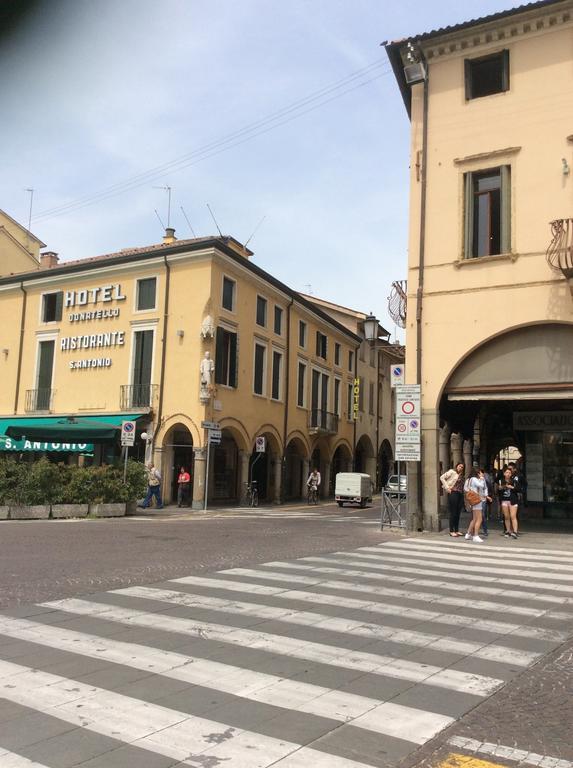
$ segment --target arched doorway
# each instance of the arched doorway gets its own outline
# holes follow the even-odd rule
[[[280,501],[282,472],[282,458],[279,441],[274,433],[266,431],[259,431],[254,442],[249,462],[249,480],[256,481],[257,485],[259,500],[266,503],[271,503],[275,501]],[[257,438],[264,438],[264,451],[257,450]]]
[[[392,447],[388,440],[384,439],[379,449],[378,460],[377,491],[385,486],[392,471],[393,467],[393,454]]]
[[[317,468],[321,475],[321,484],[318,495],[322,498],[327,498],[331,492],[330,479],[331,481],[330,464],[330,453],[327,441],[323,438],[318,440],[315,444],[312,451],[309,469]]]
[[[285,500],[301,499],[303,486],[306,481],[308,472],[308,454],[307,449],[302,439],[295,437],[288,442],[285,454],[285,463],[284,486],[283,493]]]
[[[220,445],[211,445],[209,496],[211,500],[225,503],[238,501],[241,493],[239,486],[239,446],[233,431],[223,427]]]
[[[164,437],[162,446],[163,450],[162,468],[163,472],[163,490],[166,502],[177,503],[178,479],[180,467],[185,467],[191,476],[191,492],[194,474],[194,465],[193,442],[192,434],[185,424],[175,423],[169,428]]]
[[[357,443],[355,453],[355,471],[367,474],[369,474],[374,482],[376,478],[376,458],[374,448],[371,440],[368,435],[362,435]]]
[[[352,454],[349,446],[344,443],[340,443],[334,452],[331,465],[331,475],[330,484],[333,489],[335,486],[336,475],[341,472],[352,472]]]

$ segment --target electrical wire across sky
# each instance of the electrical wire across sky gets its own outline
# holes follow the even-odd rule
[[[168,173],[177,172],[223,152],[225,152],[297,119],[370,83],[390,73],[390,69],[386,60],[378,60],[358,70],[331,84],[311,93],[264,117],[250,123],[241,128],[174,159],[94,192],[79,197],[67,203],[40,211],[34,218],[34,222],[43,221],[72,212],[115,196],[147,185]]]

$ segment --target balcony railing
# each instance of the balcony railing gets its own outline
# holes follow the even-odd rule
[[[336,433],[338,430],[338,415],[319,409],[314,409],[310,411],[309,418],[309,429],[326,433]]]
[[[148,384],[133,384],[131,385],[121,385],[120,390],[120,409],[125,410],[144,408],[152,408],[158,388],[158,385]]]
[[[546,253],[547,261],[551,268],[562,273],[570,281],[573,277],[573,218],[556,219],[550,223],[552,235],[552,239]]]
[[[25,412],[51,411],[52,407],[52,403],[55,390],[44,388],[27,390],[26,389],[25,398]]]

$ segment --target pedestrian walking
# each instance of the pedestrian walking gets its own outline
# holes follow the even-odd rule
[[[454,469],[450,469],[440,476],[440,481],[447,496],[449,516],[450,537],[458,537],[463,536],[459,531],[460,516],[464,505],[464,495],[463,491],[464,483],[464,473],[465,467],[463,463],[459,461]]]
[[[180,469],[177,482],[178,482],[178,490],[177,499],[179,508],[183,506],[189,506],[191,476],[183,465]]]
[[[484,501],[488,500],[486,479],[485,481],[483,470],[473,467],[464,485],[465,499],[471,512],[472,517],[465,535],[466,540],[471,540],[476,543],[482,543],[483,539],[479,535],[480,528],[482,523],[483,507]]]
[[[146,465],[147,471],[147,477],[148,487],[146,496],[141,506],[143,508],[149,507],[153,498],[155,498],[156,505],[158,509],[162,509],[163,505],[160,488],[161,482],[161,474],[151,461]]]
[[[518,490],[517,483],[514,479],[512,470],[508,467],[504,473],[504,478],[499,487],[500,491],[501,508],[504,518],[504,536],[517,539],[518,534],[518,524],[517,520],[518,500]]]

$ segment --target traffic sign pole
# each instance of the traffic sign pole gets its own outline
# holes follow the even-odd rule
[[[208,510],[207,509],[208,497],[209,469],[210,461],[210,446],[211,442],[208,437],[207,446],[207,456],[206,463],[205,482],[204,505],[204,511]]]

